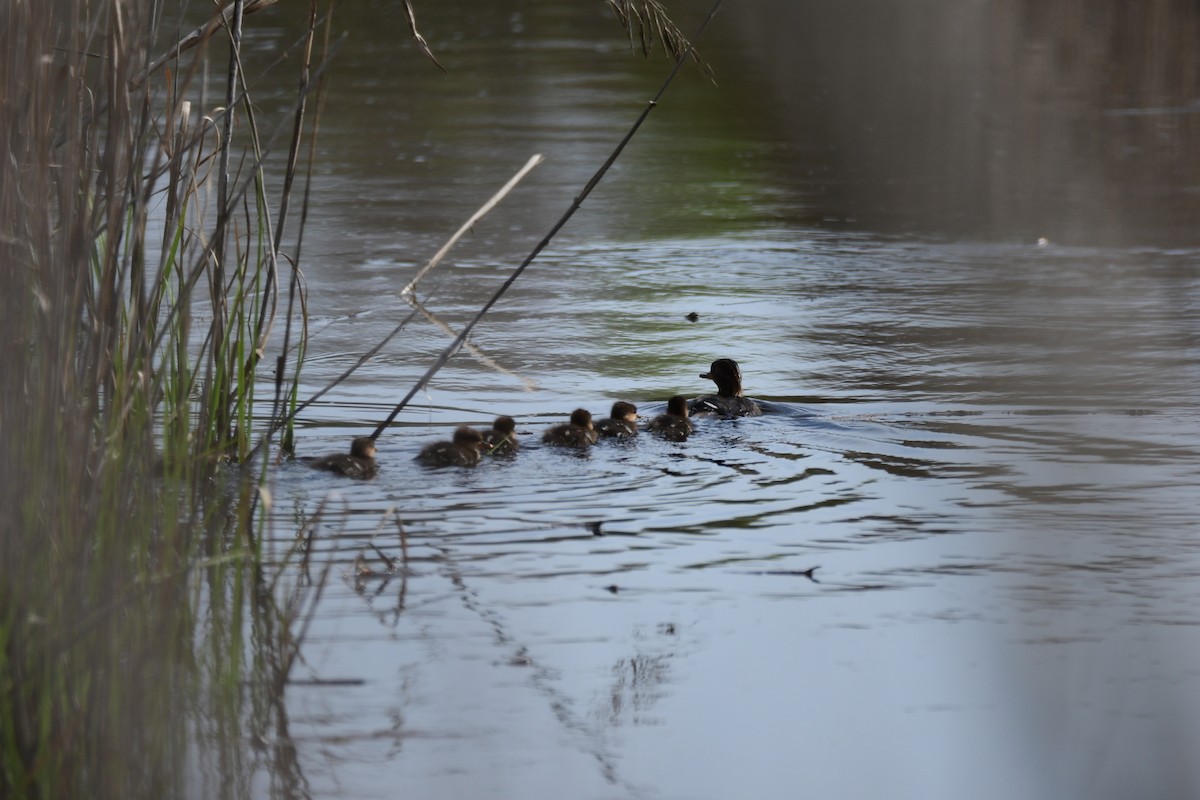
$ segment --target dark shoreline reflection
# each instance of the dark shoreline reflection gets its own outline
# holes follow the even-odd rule
[[[1078,3],[1067,0],[1027,0],[1015,3],[966,3],[950,0],[917,3],[837,2],[761,0],[747,12],[727,15],[776,98],[762,109],[793,148],[795,177],[820,200],[819,213],[854,227],[1034,241],[1041,237],[1064,243],[1192,242],[1200,207],[1200,6],[1177,0]]]

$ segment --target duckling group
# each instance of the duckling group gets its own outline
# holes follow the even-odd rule
[[[651,419],[647,425],[648,432],[677,443],[686,440],[695,429],[691,417],[714,417],[727,418],[761,415],[762,410],[758,403],[743,395],[740,368],[733,359],[718,359],[699,377],[711,380],[717,385],[717,393],[690,399],[682,395],[670,397],[666,412]],[[492,429],[483,432],[464,425],[456,429],[451,440],[435,442],[424,447],[415,458],[418,462],[428,467],[476,466],[484,456],[514,456],[519,448],[514,418],[500,415],[494,422]],[[542,441],[544,445],[581,449],[595,445],[600,438],[629,439],[638,436],[638,411],[635,405],[626,401],[618,401],[612,405],[610,417],[594,422],[590,412],[580,407],[572,413],[568,422],[552,426],[543,432]],[[350,454],[340,454],[305,460],[310,466],[356,478],[370,478],[376,473],[374,439],[360,436],[353,441]]]

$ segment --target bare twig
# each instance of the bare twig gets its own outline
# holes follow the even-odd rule
[[[537,385],[534,381],[518,374],[500,364],[494,359],[471,342],[466,340],[463,346],[466,351],[479,362],[502,374],[507,375],[521,382],[528,392],[536,389]],[[452,338],[456,337],[458,333],[448,324],[427,309],[411,294],[405,294],[405,298],[416,312],[421,314],[424,319],[440,329]]]
[[[425,39],[418,31],[416,26],[415,15],[409,0],[404,0],[406,16],[412,36],[425,55],[444,73],[448,72],[445,67],[441,64],[433,54]]]
[[[412,296],[416,283],[438,264],[465,233],[480,219],[493,209],[530,171],[544,160],[542,156],[535,155],[498,191],[461,226],[400,293],[408,298],[415,309],[378,343],[365,353],[352,365],[331,381],[323,388],[285,415],[273,414],[273,420],[264,437],[255,447],[255,451],[270,439],[273,434],[315,401],[344,381],[378,352],[400,332],[419,312],[428,318],[432,316]],[[480,351],[475,350],[480,359],[500,372],[511,375],[529,386],[531,382],[502,367]],[[454,336],[453,330],[446,327],[447,331]],[[435,324],[444,324],[434,318]]]
[[[544,161],[544,157],[535,153],[515,175],[466,221],[434,255],[430,260],[409,282],[401,291],[401,295],[410,295],[414,293],[417,283],[440,262],[455,244],[483,217],[488,213],[533,169]]]
[[[581,206],[583,202],[611,167],[674,80],[684,62],[692,52],[693,46],[690,41],[687,46],[676,59],[674,66],[658,91],[608,158],[588,182],[566,211],[526,258],[505,281],[441,354],[388,416],[371,434],[371,439],[377,439],[416,394],[424,388],[434,376],[462,346],[472,330],[554,237]],[[717,0],[699,28],[693,40],[698,39],[721,5],[722,0]]]
[[[206,41],[222,27],[228,26],[233,21],[235,13],[243,15],[254,13],[274,4],[278,0],[249,0],[239,11],[234,7],[238,5],[234,1],[226,5],[207,22],[180,39],[175,45],[152,62],[133,82],[135,86],[140,86],[151,75],[186,51],[193,48]]]

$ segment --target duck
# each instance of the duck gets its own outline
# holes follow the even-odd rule
[[[367,479],[374,477],[377,472],[375,440],[367,435],[353,439],[349,454],[341,453],[318,457],[308,457],[299,459],[311,468],[336,473],[350,478]]]
[[[543,443],[549,445],[584,448],[596,443],[598,436],[593,426],[591,413],[581,408],[572,412],[569,423],[554,426],[546,430],[543,436]]]
[[[613,404],[609,417],[595,423],[595,430],[600,438],[629,438],[637,436],[637,407],[631,403],[624,401],[618,401]]]
[[[494,420],[492,430],[482,431],[482,436],[485,452],[490,455],[497,456],[513,456],[519,448],[519,442],[515,433],[515,420],[510,416],[499,416]]]
[[[689,411],[691,416],[717,416],[723,418],[731,418],[745,416],[760,416],[763,412],[758,403],[744,395],[742,387],[742,378],[739,364],[732,359],[722,358],[712,362],[709,372],[700,374],[701,378],[711,380],[716,384],[718,390],[716,395],[703,395],[689,401]]]
[[[648,425],[648,430],[670,441],[680,442],[686,440],[695,428],[689,417],[688,399],[682,395],[676,395],[669,399],[666,413],[653,418]]]
[[[479,463],[481,456],[480,451],[483,446],[483,436],[479,431],[464,425],[455,430],[452,440],[435,442],[425,446],[416,457],[417,461],[426,467],[437,467],[454,466],[473,467]]]

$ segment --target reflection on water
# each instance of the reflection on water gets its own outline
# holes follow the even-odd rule
[[[536,392],[463,356],[440,375],[425,402],[381,439],[381,475],[373,484],[337,483],[295,465],[275,474],[279,548],[320,496],[336,491],[344,510],[322,516],[317,548],[344,579],[327,597],[308,651],[313,675],[361,677],[372,690],[297,690],[293,721],[320,719],[325,748],[348,737],[329,768],[342,781],[365,747],[399,752],[365,757],[394,779],[478,795],[542,794],[547,778],[581,786],[585,796],[650,796],[666,785],[689,797],[737,792],[740,759],[753,758],[762,796],[787,796],[794,777],[776,763],[796,748],[813,748],[800,773],[822,795],[853,796],[895,781],[928,792],[909,759],[942,766],[946,747],[962,765],[944,779],[958,791],[983,770],[999,796],[1091,787],[1093,736],[1133,748],[1151,706],[1195,678],[1174,651],[1196,624],[1194,487],[1200,456],[1196,418],[1184,401],[1196,370],[1186,344],[1197,319],[1184,299],[1200,287],[1180,264],[1196,254],[940,245],[810,233],[800,238],[762,231],[758,236],[575,248],[542,266],[549,278],[516,291],[503,324],[486,325],[485,349],[536,383]],[[539,446],[540,432],[581,402],[599,414],[617,397],[629,397],[651,416],[671,393],[706,390],[698,375],[715,353],[740,356],[748,386],[774,413],[735,421],[702,420],[688,442],[605,442],[582,455]],[[410,461],[420,447],[462,421],[485,426],[497,412],[514,414],[524,445],[519,458],[464,471],[423,470]],[[339,446],[355,416],[375,421],[387,413],[386,388],[360,380],[377,402],[321,407],[300,440],[314,451]],[[381,519],[394,507],[407,530],[408,579],[352,580],[360,557],[378,574],[401,553],[398,533]],[[879,778],[842,784],[819,774],[822,762],[851,754],[880,762]],[[1054,751],[1059,775],[1025,784],[1008,773],[1038,757]],[[578,307],[563,301],[611,279],[617,295]],[[380,713],[401,714],[406,723],[385,736],[361,720]],[[1077,305],[1056,303],[1053,287],[1085,276]],[[1065,716],[1070,732],[1042,726],[1046,703]],[[910,752],[886,740],[915,734],[929,743]],[[1156,689],[1145,699],[1121,694],[1149,679]],[[1087,323],[1096,354],[1074,330],[1075,320]],[[421,366],[409,364],[394,381],[403,388]],[[325,714],[350,703],[333,728]],[[1025,708],[1027,691],[1048,696]],[[692,274],[718,276],[698,288]],[[695,768],[696,750],[714,755]]]
[[[781,138],[801,150],[799,182],[821,190],[815,197],[825,214],[871,228],[1033,240],[1040,236],[1075,244],[1131,244],[1153,239],[1191,244],[1197,211],[1200,68],[1200,12],[1194,4],[1172,0],[1148,0],[1135,8],[1112,0],[1083,4],[1060,0],[1021,0],[1009,4],[934,2],[880,4],[865,0],[832,3],[761,1],[754,12],[733,14],[729,23],[757,46],[746,48],[775,97],[787,99],[764,111],[779,127]]]
[[[1194,796],[1200,560],[1193,498],[1200,471],[1200,428],[1194,405],[1200,330],[1200,250],[1179,244],[1179,228],[1135,215],[1106,230],[1107,214],[1129,208],[1113,187],[1159,187],[1168,208],[1189,179],[1094,171],[1066,180],[1081,156],[1062,126],[1064,110],[1170,106],[1167,98],[1097,99],[1078,88],[1100,69],[1090,48],[1116,19],[1102,15],[1096,30],[971,3],[944,19],[898,8],[850,17],[855,4],[762,4],[735,10],[708,50],[723,85],[685,80],[568,230],[477,328],[473,344],[512,375],[460,353],[380,440],[380,477],[358,484],[286,464],[272,474],[272,547],[282,560],[300,530],[313,532],[312,565],[333,565],[294,678],[285,699],[295,770],[276,793],[317,797],[393,797],[399,786],[423,796],[522,797],[1174,797]],[[560,213],[640,107],[664,67],[630,60],[590,13],[562,3],[514,11],[483,3],[468,24],[424,9],[422,28],[451,76],[437,74],[379,24],[382,2],[347,5],[340,19],[358,36],[337,67],[305,266],[315,331],[305,379],[315,391],[409,313],[396,293],[448,235],[536,149],[549,160],[422,285],[421,303],[454,328],[475,311]],[[721,355],[740,360],[748,391],[773,410],[759,419],[702,420],[688,442],[606,442],[581,455],[539,446],[541,431],[581,404],[598,413],[627,398],[649,417],[672,395],[710,390],[698,375]],[[415,321],[376,358],[304,415],[300,452],[334,451],[381,420],[448,341],[438,328]],[[521,455],[468,470],[421,470],[412,456],[462,422],[486,427],[497,413],[516,417]],[[856,51],[885,41],[927,68],[897,72],[895,93]],[[882,135],[875,122],[914,119],[932,117],[931,137]],[[1030,121],[1050,120],[1032,159],[1020,138]],[[820,47],[773,45],[793,27]],[[988,135],[966,135],[963,106]],[[912,150],[943,150],[946,170]],[[875,94],[844,93],[871,80]]]

